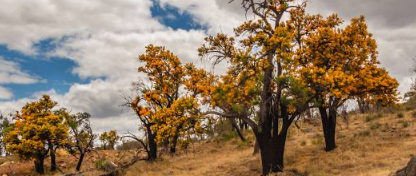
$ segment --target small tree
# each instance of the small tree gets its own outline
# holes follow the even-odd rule
[[[6,142],[8,145],[7,149],[11,152],[19,156],[24,159],[34,159],[36,172],[40,174],[44,174],[44,160],[48,153],[57,149],[55,148],[61,147],[67,144],[68,133],[68,129],[64,122],[64,118],[69,114],[63,109],[55,111],[51,110],[56,107],[57,103],[51,100],[48,95],[44,95],[39,101],[28,103],[22,108],[21,112],[17,112],[14,116],[15,126],[11,131],[7,133]],[[54,161],[56,159],[51,157],[51,169],[56,167]]]
[[[86,154],[92,151],[94,146],[94,141],[96,137],[96,136],[93,132],[90,123],[90,114],[84,112],[82,113],[78,113],[74,115],[68,116],[66,122],[70,130],[70,140],[71,142],[68,149],[69,149],[70,153],[73,154],[78,153],[79,156],[77,165],[76,166],[76,170],[79,172],[84,158]]]
[[[6,155],[8,155],[8,152],[6,150],[7,144],[6,146],[5,137],[9,131],[13,128],[13,124],[5,117],[1,114],[0,115],[0,156],[2,156],[4,151],[5,156]]]
[[[104,150],[109,149],[114,150],[116,144],[120,138],[115,130],[110,130],[112,131],[105,132],[100,135],[99,139],[102,143],[103,144],[103,148]]]

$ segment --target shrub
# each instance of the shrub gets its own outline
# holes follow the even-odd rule
[[[95,162],[95,167],[96,169],[108,172],[114,171],[117,167],[117,165],[116,165],[110,161],[107,160],[103,158],[100,159]]]
[[[402,112],[398,112],[397,115],[398,118],[403,118],[404,117],[404,113]]]
[[[409,122],[405,121],[399,121],[399,123],[403,126],[401,127],[406,128],[410,125]]]

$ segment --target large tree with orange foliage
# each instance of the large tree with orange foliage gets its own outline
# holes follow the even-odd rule
[[[344,22],[336,15],[330,15],[325,19],[318,15],[308,15],[302,10],[297,9],[291,12],[291,18],[288,22],[290,28],[294,29],[295,38],[299,47],[295,58],[301,65],[300,73],[310,89],[316,96],[315,106],[319,108],[322,122],[326,146],[326,151],[332,150],[336,147],[335,143],[336,119],[339,107],[343,105],[347,100],[354,99],[358,99],[367,103],[377,103],[381,105],[388,105],[397,101],[397,89],[398,85],[397,81],[389,76],[387,71],[378,67],[377,52],[377,45],[370,32],[369,33],[363,16],[351,20],[351,23],[344,28],[338,27]]]
[[[245,10],[253,14],[257,18],[246,22],[235,29],[235,36],[231,37],[221,34],[206,38],[207,43],[199,49],[200,55],[213,59],[215,64],[225,60],[231,65],[229,69],[235,85],[240,85],[244,91],[236,92],[237,96],[245,97],[243,92],[258,91],[257,96],[249,96],[244,107],[258,105],[257,117],[259,121],[243,116],[248,108],[233,108],[238,111],[226,112],[214,112],[224,117],[240,118],[250,125],[260,146],[263,170],[263,175],[267,175],[271,171],[281,171],[283,167],[283,161],[286,138],[288,129],[296,118],[311,107],[320,107],[326,139],[333,138],[335,123],[334,116],[338,107],[348,99],[358,98],[360,96],[371,97],[374,102],[376,97],[389,97],[388,103],[394,101],[397,82],[377,67],[375,42],[368,33],[363,18],[353,19],[351,24],[344,29],[338,27],[343,21],[336,15],[332,15],[325,19],[319,15],[309,15],[305,14],[306,3],[292,6],[295,2],[291,0],[266,0],[262,1],[242,0],[242,5]],[[383,74],[383,81],[370,76],[366,77],[359,72],[363,69],[375,74]],[[382,88],[376,93],[374,85],[385,85],[390,82],[391,87]],[[222,97],[222,101],[235,97],[235,94],[231,93]],[[289,15],[289,20],[282,22],[283,14]],[[364,86],[366,88],[364,92],[359,90]],[[217,104],[218,101],[214,99],[212,103]],[[366,67],[375,67],[375,70]],[[251,83],[245,84],[248,79]]]
[[[283,15],[292,8],[303,8],[303,6],[290,6],[291,0],[270,0],[257,2],[250,0],[242,0],[243,8],[257,16],[256,20],[251,20],[244,23],[235,29],[235,37],[230,37],[223,34],[206,38],[207,43],[199,49],[201,55],[213,59],[215,64],[225,59],[230,65],[230,73],[235,73],[231,79],[235,81],[234,85],[242,86],[240,91],[236,92],[232,92],[229,98],[226,94],[222,99],[237,97],[232,94],[237,92],[237,96],[246,97],[245,106],[237,105],[232,112],[218,112],[214,113],[225,117],[242,119],[252,128],[261,151],[261,155],[263,171],[263,175],[267,175],[270,171],[277,172],[283,170],[283,159],[286,139],[289,128],[295,119],[302,113],[309,108],[309,104],[314,98],[314,96],[298,73],[300,64],[294,58],[297,51],[295,44],[294,31],[281,21]],[[257,109],[255,108],[244,108],[259,105],[257,113],[258,121],[254,119],[245,116],[247,109]]]
[[[44,160],[48,153],[49,152],[51,156],[51,169],[56,168],[54,154],[56,148],[66,145],[68,141],[68,129],[64,121],[65,117],[69,114],[64,110],[66,109],[52,110],[56,107],[57,103],[51,100],[51,99],[48,95],[44,95],[39,101],[28,103],[22,108],[21,112],[16,112],[14,117],[15,125],[13,129],[7,133],[6,140],[8,145],[7,149],[12,153],[17,155],[24,159],[35,159],[35,168],[38,173],[43,174],[44,172]]]
[[[146,133],[147,141],[141,141],[148,153],[150,160],[157,158],[157,144],[167,144],[171,152],[175,152],[178,145],[178,143],[186,146],[192,134],[201,134],[204,129],[203,117],[199,109],[201,103],[208,101],[200,95],[209,93],[211,83],[215,77],[201,69],[196,68],[193,64],[188,64],[182,65],[178,57],[163,47],[150,45],[146,47],[146,53],[139,56],[139,60],[145,65],[138,68],[139,72],[144,73],[147,77],[148,85],[142,82],[133,84],[138,94],[130,103],[131,108],[135,111],[143,126],[142,127]]]

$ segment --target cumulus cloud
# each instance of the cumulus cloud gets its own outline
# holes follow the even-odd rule
[[[90,83],[82,84],[72,84],[68,92],[60,94],[53,90],[35,93],[32,97],[17,100],[5,101],[0,101],[0,111],[7,112],[17,110],[26,102],[36,100],[44,93],[50,94],[60,105],[74,112],[86,111],[92,114],[94,129],[100,131],[115,129],[123,131],[133,131],[137,129],[138,122],[133,113],[120,107],[124,102],[121,95],[130,93],[131,82],[139,80],[143,76],[136,71],[139,64],[136,59],[139,53],[143,53],[146,45],[151,43],[165,46],[179,56],[183,62],[193,62],[203,66],[197,55],[197,49],[202,43],[204,38],[207,34],[226,33],[232,33],[233,29],[246,19],[245,13],[237,0],[229,5],[228,0],[125,0],[121,1],[99,0],[86,1],[82,0],[34,0],[0,0],[0,44],[6,45],[9,49],[19,51],[29,55],[40,52],[34,44],[46,39],[52,39],[56,45],[53,50],[42,53],[52,57],[58,57],[74,61],[77,65],[71,72],[83,79],[90,79]],[[343,0],[311,0],[308,8],[311,13],[320,13],[326,15],[337,11],[345,20],[362,14],[366,15],[370,28],[379,44],[379,56],[382,66],[386,67],[401,83],[400,92],[405,92],[410,85],[412,59],[416,54],[416,33],[414,33],[416,17],[411,7],[415,6],[413,0],[394,1],[386,0],[347,1]],[[151,16],[151,7],[155,3],[159,3],[163,6],[170,6],[178,8],[182,13],[188,13],[194,17],[194,21],[206,27],[208,31],[196,30],[174,30],[160,23],[158,19]],[[40,80],[22,71],[18,72],[5,71],[1,65],[8,65],[7,69],[20,70],[18,66],[14,63],[0,58],[0,83],[32,83]],[[0,97],[11,98],[10,91],[0,86]],[[247,19],[253,18],[248,14]],[[9,78],[14,75],[13,79]]]
[[[59,38],[70,35],[98,33],[97,32],[113,31],[120,33],[133,31],[138,32],[157,30],[164,27],[151,17],[151,13],[150,8],[153,2],[149,0],[125,0],[121,1],[103,0],[93,0],[89,1],[81,0],[66,0],[62,1],[50,0],[23,0],[19,1],[11,0],[1,0],[0,13],[0,44],[5,44],[11,49],[21,51],[27,54],[35,54],[37,49],[33,47],[33,43],[49,38]]]
[[[0,55],[0,84],[30,84],[42,81],[37,78],[33,76],[26,72],[22,71],[18,63],[11,61],[10,61],[3,59]]]
[[[9,99],[13,97],[13,93],[9,90],[1,86],[0,87],[0,100],[3,99]]]

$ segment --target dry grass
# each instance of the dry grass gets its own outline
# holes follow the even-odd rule
[[[371,121],[366,120],[365,115],[358,115],[349,118],[350,123],[348,128],[343,122],[338,122],[337,143],[338,148],[331,152],[325,152],[321,128],[319,125],[304,124],[300,124],[301,130],[292,127],[286,147],[285,162],[285,169],[291,171],[295,171],[304,175],[315,176],[331,176],[335,175],[344,176],[387,176],[392,172],[401,168],[408,162],[410,156],[416,153],[416,133],[414,123],[416,119],[412,118],[410,112],[404,114],[404,118],[398,118],[396,114],[386,115],[372,119]],[[234,139],[228,142],[217,142],[213,141],[196,143],[187,153],[180,154],[177,156],[165,156],[159,161],[152,163],[141,162],[136,164],[127,172],[126,176],[199,176],[203,175],[210,176],[245,176],[260,175],[261,169],[259,156],[252,156],[252,143],[245,146],[239,145],[238,139]],[[284,175],[290,175],[289,171],[288,173]]]
[[[296,175],[320,176],[384,176],[405,166],[411,156],[416,153],[416,134],[415,125],[416,119],[411,112],[405,112],[401,118],[394,114],[379,116],[358,115],[349,118],[349,128],[340,119],[337,128],[337,148],[332,152],[324,152],[324,143],[320,123],[299,123],[301,130],[293,126],[290,131],[286,147],[285,160],[285,168],[288,172],[278,175],[295,175],[290,173],[301,173]],[[218,138],[194,143],[187,151],[181,151],[173,156],[164,154],[154,163],[138,162],[127,171],[126,176],[249,176],[256,176],[261,174],[260,156],[252,156],[254,142],[243,143],[236,137],[231,139]],[[32,162],[10,164],[11,168],[19,175],[34,175]],[[58,162],[66,173],[72,172],[77,160],[71,156],[58,156]],[[89,170],[82,175],[89,176],[104,174],[94,169],[94,162],[100,157],[92,155],[88,157],[82,170]],[[119,157],[115,151],[101,151],[100,156],[109,160],[113,160]],[[0,173],[9,172],[8,166],[0,166]],[[0,162],[10,160],[16,160],[16,158],[0,158]],[[248,135],[249,140],[253,141],[253,135]],[[48,175],[62,175],[58,172]]]

